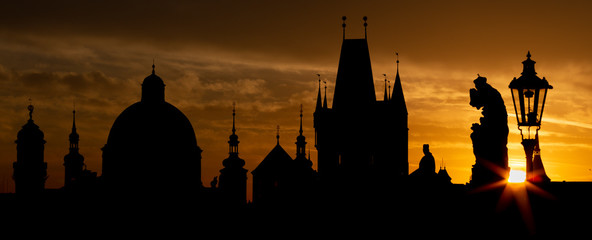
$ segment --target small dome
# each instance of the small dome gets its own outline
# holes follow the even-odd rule
[[[157,75],[153,72],[153,73],[145,78],[142,84],[144,87],[144,85],[159,86],[165,86],[164,81]]]
[[[165,85],[163,81],[160,77],[155,74],[154,69],[152,74],[145,78],[142,84],[142,96],[141,101],[148,103],[161,103],[165,101],[164,94]]]
[[[44,134],[40,129],[33,121],[34,120],[28,120],[28,121],[17,134],[17,142],[20,141],[34,141],[36,140],[46,142],[42,139],[44,139]]]

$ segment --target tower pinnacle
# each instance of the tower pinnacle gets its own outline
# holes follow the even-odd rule
[[[384,78],[385,76],[384,83],[385,90],[384,93],[384,101],[387,101],[388,100],[387,85],[387,80],[388,82],[386,75],[387,74],[383,74]]]
[[[345,25],[346,16],[342,16],[342,21],[343,21],[342,25],[343,31],[343,39],[345,39],[345,33],[346,23]]]
[[[303,122],[303,106],[301,103],[300,108],[300,123],[299,136],[297,136],[296,141],[297,151],[296,155],[296,159],[306,160],[306,141],[304,136],[303,135],[303,130],[302,126]]]
[[[28,119],[32,121],[32,115],[34,108],[33,104],[32,106],[32,101],[33,100],[29,99],[29,104],[27,108],[29,111],[29,115],[30,119]]]
[[[153,57],[152,73],[153,74],[155,74],[155,62]]]
[[[277,132],[276,137],[277,141],[277,145],[279,145],[279,141],[280,135],[279,136],[280,131],[280,127],[281,126],[277,125]]]
[[[367,16],[365,16],[363,17],[364,23],[364,29],[365,35],[365,39],[367,39],[367,27],[368,25],[366,21],[367,21]]]
[[[238,137],[236,134],[235,122],[236,110],[236,104],[237,103],[233,102],[232,119],[232,133],[229,137],[229,142],[228,140],[229,146],[229,154],[232,155],[238,155],[238,143],[239,145]]]
[[[320,110],[323,106],[322,104],[321,87],[321,79],[320,74],[316,74],[318,77],[318,91],[316,107],[316,111]]]
[[[303,131],[302,128],[303,110],[303,106],[301,103],[300,108],[300,127],[299,134],[302,136]]]
[[[324,93],[323,108],[326,109],[327,109],[327,85],[326,81],[322,82],[324,83]]]

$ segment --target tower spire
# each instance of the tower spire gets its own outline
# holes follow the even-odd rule
[[[235,122],[236,110],[236,104],[237,103],[233,102],[232,117],[233,122],[232,123],[232,133],[229,137],[229,142],[228,140],[229,146],[229,154],[232,155],[238,155],[238,143],[239,145],[238,137],[236,134]]]
[[[398,76],[399,61],[399,56],[398,52],[394,52],[396,53],[396,64],[397,70],[396,68],[397,74]]]
[[[236,102],[233,102],[233,110],[232,114],[233,118],[232,133],[235,134],[236,130],[235,127],[235,123],[236,107]]]
[[[327,109],[327,85],[326,81],[323,81],[325,86],[324,87],[324,93],[323,108],[326,109]]]
[[[300,108],[300,128],[299,133],[301,137],[303,133],[302,125],[303,113],[303,106],[301,103]]]
[[[404,96],[402,88],[402,85],[399,73],[399,55],[397,51],[396,54],[396,64],[397,68],[396,71],[396,75],[391,96],[391,101],[394,105],[392,106],[398,107],[402,113],[407,114],[407,110]]]
[[[345,39],[345,33],[346,23],[345,25],[346,16],[342,16],[342,21],[343,21],[342,25],[343,31],[343,39]]]
[[[299,136],[297,136],[296,141],[297,152],[296,153],[296,159],[306,160],[306,141],[304,136],[303,135],[303,130],[302,126],[303,122],[303,106],[301,103],[300,108],[300,123]]]
[[[389,95],[388,98],[390,101],[391,97],[391,89],[390,80],[388,80],[388,91]]]
[[[384,83],[384,88],[385,86],[384,95],[384,101],[387,101],[388,100],[387,85],[387,79],[386,74],[383,74],[384,78],[385,76]]]
[[[323,107],[322,103],[321,88],[321,79],[320,74],[316,74],[318,77],[318,94],[317,98],[316,109],[317,111],[321,109]]]
[[[152,73],[153,74],[155,74],[155,59],[153,58]]]
[[[277,132],[276,137],[277,141],[277,145],[279,145],[279,141],[280,135],[279,136],[280,131],[280,127],[281,126],[277,125]]]
[[[367,39],[367,27],[368,25],[366,21],[367,21],[367,16],[365,16],[363,17],[364,23],[364,29],[365,35],[365,39]]]
[[[75,112],[76,114],[75,107],[75,101],[73,101],[73,121],[72,132],[76,132],[75,117]]]
[[[75,116],[76,112],[75,109],[75,105],[73,106],[73,110],[72,112],[73,116],[72,131],[69,136],[70,146],[70,151],[75,151],[77,152],[79,148],[78,146],[79,142],[79,135],[76,130],[75,120]]]

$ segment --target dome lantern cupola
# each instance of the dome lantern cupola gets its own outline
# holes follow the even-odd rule
[[[145,78],[142,84],[142,93],[141,102],[148,103],[164,103],[164,91],[165,85],[163,81],[160,77],[155,74],[155,66],[153,63],[152,68],[152,74]]]

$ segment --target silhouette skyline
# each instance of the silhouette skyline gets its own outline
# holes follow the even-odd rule
[[[136,89],[141,89],[138,103],[119,104],[120,114],[113,119],[102,150],[100,174],[86,167],[90,159],[80,154],[80,140],[101,136],[79,134],[75,108],[72,114],[67,153],[63,158],[63,188],[46,187],[46,180],[56,176],[47,173],[49,168],[45,158],[46,135],[33,119],[35,107],[29,102],[27,122],[16,135],[16,156],[13,160],[15,194],[2,194],[0,200],[17,205],[9,213],[14,214],[26,208],[29,202],[39,196],[53,207],[38,210],[38,215],[54,209],[63,209],[67,216],[84,204],[102,203],[99,209],[111,214],[127,209],[159,213],[171,209],[203,214],[208,217],[219,209],[230,215],[248,213],[256,215],[292,211],[335,220],[343,214],[350,215],[345,219],[361,219],[360,212],[398,214],[407,221],[399,227],[420,230],[437,226],[438,230],[462,228],[468,234],[491,231],[510,224],[497,233],[538,234],[555,233],[561,229],[579,230],[588,222],[576,220],[577,213],[590,213],[590,207],[583,204],[591,199],[592,182],[574,181],[553,181],[544,173],[542,183],[534,185],[530,182],[514,185],[505,179],[513,166],[508,156],[509,133],[508,114],[501,88],[479,75],[469,93],[470,105],[482,111],[482,118],[471,126],[472,133],[457,132],[472,141],[474,165],[456,165],[472,172],[469,183],[453,183],[456,176],[441,164],[436,174],[436,160],[429,148],[432,138],[424,139],[423,155],[414,171],[410,166],[409,150],[415,143],[409,141],[409,134],[414,135],[409,113],[423,108],[407,103],[408,90],[406,76],[399,74],[399,52],[390,58],[395,74],[392,89],[386,73],[379,81],[374,78],[369,40],[374,36],[368,33],[368,17],[363,17],[364,38],[351,38],[343,16],[341,50],[335,78],[323,81],[319,72],[314,88],[305,93],[315,100],[299,104],[298,127],[284,131],[296,136],[291,148],[295,154],[287,153],[280,141],[280,128],[277,124],[275,147],[264,157],[239,159],[235,100],[232,105],[232,123],[225,127],[233,132],[228,138],[227,157],[208,161],[217,163],[218,172],[211,180],[203,176],[203,149],[196,136],[212,130],[193,123],[185,113],[168,102],[169,98],[179,102],[194,101],[182,93],[165,94],[165,81],[156,74],[154,59],[151,72]],[[554,149],[539,144],[537,133],[533,167],[537,172],[544,169],[540,152]],[[437,213],[431,212],[428,206],[435,199],[445,206]],[[307,139],[313,139],[319,157],[313,161]],[[180,85],[193,91],[196,87],[173,79],[168,86]],[[534,72],[530,51],[523,69]],[[246,85],[236,89],[266,95]],[[303,127],[304,119],[312,118],[314,129]],[[328,99],[327,82],[332,85],[333,95]],[[262,141],[256,143],[263,149],[272,147]],[[432,93],[425,98],[437,97],[445,93]],[[245,79],[251,84],[261,82],[256,79]],[[276,120],[271,115],[260,123]],[[220,96],[225,101],[235,95]],[[275,103],[270,101],[266,106],[273,108]],[[455,221],[442,223],[448,217]],[[441,156],[442,152],[436,149],[434,153]],[[252,194],[247,190],[252,182]],[[84,200],[72,203],[68,199]]]
[[[36,108],[35,121],[46,133],[47,188],[63,187],[63,156],[69,152],[62,148],[71,130],[71,101],[77,100],[77,132],[88,137],[81,139],[80,146],[88,168],[101,175],[101,148],[114,118],[120,113],[122,106],[129,106],[140,98],[138,87],[153,59],[168,83],[167,90],[167,99],[185,113],[193,125],[208,131],[196,131],[197,142],[207,151],[203,153],[203,181],[206,185],[219,172],[217,159],[226,159],[229,118],[225,114],[234,100],[243,114],[241,125],[241,156],[245,159],[262,159],[269,149],[263,145],[274,145],[275,125],[298,132],[297,116],[291,115],[303,103],[305,112],[312,112],[318,82],[312,76],[319,73],[327,83],[328,101],[332,102],[339,49],[337,42],[342,36],[341,15],[349,15],[346,38],[364,37],[363,14],[369,17],[367,32],[372,57],[377,99],[383,99],[384,73],[394,86],[393,53],[399,51],[407,103],[417,109],[409,114],[410,126],[415,132],[410,138],[409,158],[410,172],[417,168],[422,155],[422,144],[429,143],[433,152],[447,160],[447,169],[455,183],[464,183],[470,180],[470,171],[463,166],[473,164],[471,144],[464,133],[471,132],[465,126],[476,121],[478,109],[466,109],[466,91],[474,84],[464,81],[479,73],[500,91],[506,103],[510,122],[514,122],[510,93],[502,87],[523,68],[517,62],[529,49],[538,61],[537,68],[561,90],[549,94],[562,101],[549,102],[545,117],[542,150],[554,146],[551,151],[543,150],[546,173],[552,180],[581,181],[592,179],[588,158],[591,153],[589,134],[586,68],[590,63],[588,34],[578,29],[585,29],[587,2],[573,2],[569,4],[528,3],[473,3],[458,7],[443,3],[432,3],[420,6],[416,3],[354,3],[342,1],[338,4],[320,3],[314,8],[307,8],[305,3],[298,3],[285,12],[285,4],[274,3],[254,8],[243,3],[223,7],[219,4],[189,5],[181,9],[166,3],[143,6],[160,14],[151,17],[137,10],[132,3],[114,6],[114,3],[92,4],[83,16],[76,14],[81,4],[65,2],[51,5],[40,3],[46,11],[31,9],[19,3],[6,4],[9,13],[4,16],[0,74],[4,100],[1,108],[3,129],[0,156],[5,159],[0,166],[2,192],[13,191],[11,163],[16,156],[14,149],[14,135],[28,118],[23,109],[31,97]],[[511,169],[523,168],[523,150],[515,127],[510,125],[508,158]],[[94,21],[98,11],[109,11],[113,18],[99,22]],[[303,125],[305,133],[313,130],[311,118],[305,118]],[[524,20],[524,12],[541,13]],[[296,147],[291,144],[284,146],[291,154]],[[256,163],[247,162],[245,169],[254,169]],[[311,159],[316,162],[315,148],[311,147]],[[514,41],[504,36],[513,36],[523,40]],[[47,16],[51,11],[61,18]],[[551,15],[564,17],[559,19],[546,17]],[[230,41],[229,35],[242,41]],[[264,133],[271,134],[271,139],[263,137]],[[264,141],[260,147],[255,138]],[[438,29],[451,29],[445,33]]]
[[[480,123],[481,109],[470,107],[468,89],[475,88],[473,80],[478,72],[499,93],[507,113],[507,167],[511,170],[527,170],[508,83],[523,69],[524,54],[529,50],[537,63],[537,71],[549,79],[555,89],[549,92],[540,137],[533,163],[553,183],[549,193],[576,199],[573,189],[586,189],[580,183],[592,181],[592,167],[588,156],[592,155],[592,125],[590,113],[588,70],[592,63],[591,34],[583,30],[592,19],[585,11],[591,7],[589,2],[551,3],[546,1],[513,3],[435,2],[426,3],[324,2],[234,4],[210,3],[90,3],[84,4],[65,1],[51,4],[40,2],[33,8],[27,3],[6,3],[7,13],[0,17],[0,80],[0,128],[0,193],[15,193],[14,164],[19,157],[15,141],[29,118],[28,104],[34,106],[32,118],[43,134],[43,160],[38,161],[46,173],[38,176],[50,192],[70,184],[69,178],[94,179],[110,173],[103,168],[103,150],[114,122],[123,110],[142,99],[141,85],[153,62],[166,87],[166,101],[179,110],[193,129],[195,145],[202,149],[199,181],[206,189],[215,184],[221,191],[223,160],[231,158],[233,135],[240,136],[239,172],[246,170],[246,202],[253,201],[253,171],[276,145],[276,126],[281,125],[280,145],[291,158],[310,159],[312,170],[321,172],[315,140],[314,114],[317,102],[332,109],[338,109],[353,98],[342,98],[339,56],[342,39],[355,46],[367,43],[372,69],[364,74],[365,84],[363,95],[378,102],[395,98],[394,88],[402,87],[408,115],[408,174],[418,171],[424,156],[423,145],[428,143],[435,159],[434,171],[451,178],[453,193],[471,181],[471,168],[476,162],[471,136],[471,123]],[[586,205],[576,200],[573,206],[550,207],[553,213]],[[535,207],[545,206],[547,199],[528,196]],[[232,102],[236,103],[236,119],[230,118]],[[155,188],[164,189],[165,182],[158,181]],[[348,15],[344,30],[341,15]],[[545,212],[533,209],[534,218]],[[76,103],[75,114],[71,106],[73,99]],[[382,124],[371,122],[378,128]]]

